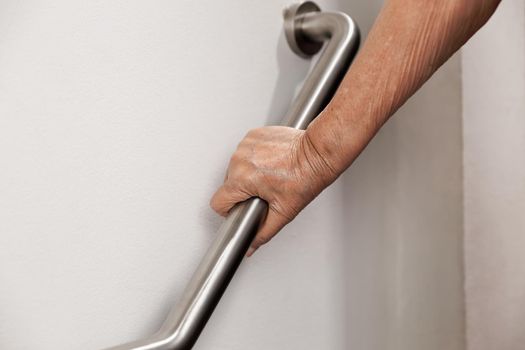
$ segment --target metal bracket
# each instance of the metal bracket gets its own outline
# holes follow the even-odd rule
[[[283,11],[284,23],[284,30],[287,41],[293,52],[300,56],[305,58],[313,56],[320,51],[323,45],[323,41],[315,41],[308,37],[301,29],[305,14],[320,12],[321,10],[318,5],[311,1],[305,1],[305,2],[294,4],[288,7]]]

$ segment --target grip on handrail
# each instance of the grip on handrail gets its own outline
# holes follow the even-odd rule
[[[267,203],[259,198],[252,198],[244,202],[238,204],[233,208],[220,228],[216,239],[205,255],[185,290],[179,303],[172,309],[160,330],[151,337],[111,348],[106,350],[186,350],[192,348],[247,251],[256,233],[257,229],[267,212]],[[340,12],[321,12],[318,6],[310,1],[289,6],[284,13],[285,33],[289,44],[293,51],[303,57],[310,57],[325,47],[315,66],[304,83],[301,90],[286,114],[283,125],[304,130],[312,120],[321,112],[333,95],[357,51],[359,44],[359,32],[357,26],[349,16]]]

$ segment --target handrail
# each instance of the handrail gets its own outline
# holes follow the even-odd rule
[[[220,228],[216,239],[205,255],[184,292],[179,304],[172,309],[160,330],[151,337],[107,349],[108,350],[184,350],[192,348],[247,251],[257,231],[258,226],[265,217],[268,207],[264,200],[255,197],[235,205]],[[315,54],[325,45],[324,50],[285,117],[283,125],[304,130],[326,105],[334,93],[357,51],[359,44],[359,32],[357,26],[348,15],[338,12],[321,12],[318,6],[310,1],[289,6],[284,13],[285,33],[289,44],[294,52],[303,57],[309,57]]]

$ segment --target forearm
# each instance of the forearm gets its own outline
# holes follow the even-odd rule
[[[358,56],[346,75],[332,101],[307,130],[306,135],[312,148],[322,157],[325,164],[334,175],[338,175],[350,165],[379,129],[398,108],[456,51],[487,21],[497,7],[499,0],[387,0]]]
[[[226,215],[235,204],[255,196],[265,200],[269,207],[268,213],[257,233],[248,255],[252,254],[258,247],[267,242],[341,173],[348,167],[388,118],[488,19],[496,7],[498,0],[388,0],[361,51],[342,82],[332,101],[316,120],[304,131],[286,127],[265,127],[250,131],[240,143],[230,161],[225,181],[212,198],[211,205],[220,215]]]

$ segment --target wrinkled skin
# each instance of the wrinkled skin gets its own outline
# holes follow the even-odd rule
[[[328,185],[336,178],[335,174],[319,155],[309,140],[305,131],[281,126],[272,126],[251,130],[240,143],[231,158],[224,184],[220,187],[211,200],[211,207],[224,217],[234,205],[247,199],[256,196],[265,200],[269,206],[268,213],[248,253],[249,256],[259,247],[267,242],[283,227],[289,222]]]
[[[268,202],[270,210],[249,251],[248,256],[268,241],[350,165],[383,125],[431,76],[458,49],[489,19],[501,0],[387,0],[364,44],[328,106],[304,132],[284,127],[266,127],[252,130],[240,144],[230,163],[225,183],[212,198],[211,207],[224,216],[234,204],[254,196],[260,197]]]

